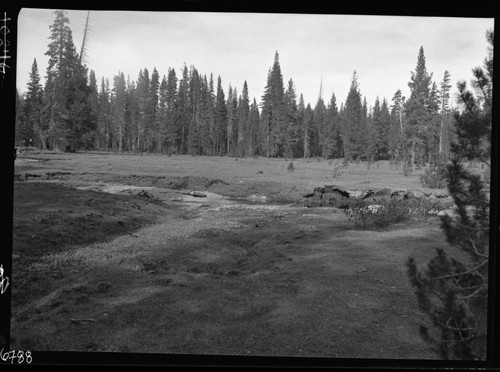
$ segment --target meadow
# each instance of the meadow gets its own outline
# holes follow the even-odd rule
[[[419,182],[423,169],[408,176],[388,161],[352,163],[340,168],[340,160],[243,158],[96,153],[66,153],[32,151],[20,154],[15,162],[11,348],[29,350],[304,357],[399,359],[438,359],[438,355],[419,335],[419,325],[429,321],[420,310],[406,274],[406,261],[411,255],[423,266],[442,247],[452,256],[461,253],[447,243],[438,218],[432,215],[382,228],[356,226],[337,208],[306,208],[304,196],[318,186],[331,185],[353,192],[383,189],[410,190],[416,193],[446,195],[446,189],[428,189]],[[288,169],[291,160],[295,171]]]

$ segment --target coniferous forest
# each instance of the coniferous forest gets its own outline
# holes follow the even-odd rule
[[[222,77],[200,71],[194,66],[185,65],[180,73],[171,68],[161,74],[155,67],[140,70],[135,80],[123,71],[118,71],[115,76],[97,81],[95,73],[85,65],[85,37],[78,52],[65,11],[57,10],[50,31],[50,40],[46,54],[49,58],[44,85],[35,58],[33,62],[26,94],[17,94],[16,145],[71,152],[87,150],[223,156],[252,156],[297,158],[306,157],[345,158],[350,161],[394,160],[406,164],[410,172],[417,164],[432,163],[449,156],[449,143],[453,132],[455,111],[450,105],[450,75],[447,70],[436,82],[432,73],[427,70],[423,46],[416,52],[416,64],[409,79],[410,97],[404,97],[398,89],[391,98],[377,98],[370,107],[360,90],[356,70],[352,74],[350,90],[344,102],[339,106],[337,96],[325,97],[320,93],[316,102],[307,104],[295,88],[293,78],[283,78],[277,50],[274,56],[260,104],[250,97],[246,81],[239,87],[230,85],[225,91]]]

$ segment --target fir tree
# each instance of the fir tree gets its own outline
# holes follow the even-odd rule
[[[36,59],[34,59],[30,75],[30,79],[27,85],[27,91],[23,107],[23,119],[19,122],[23,124],[16,129],[16,138],[18,139],[19,143],[25,146],[33,145],[36,143],[40,144],[44,149],[46,145],[47,127],[43,125],[43,120],[41,120],[42,107],[43,103],[43,89],[40,80]]]
[[[118,75],[114,75],[113,90],[113,95],[112,116],[114,124],[113,127],[117,129],[117,134],[113,148],[122,153],[123,148],[125,129],[125,121],[126,99],[126,84],[123,72],[119,72]]]
[[[415,72],[412,72],[410,81],[408,84],[411,94],[405,106],[405,110],[407,114],[405,132],[404,130],[405,149],[410,157],[407,160],[412,171],[414,170],[418,152],[425,146],[426,138],[429,134],[429,120],[428,109],[431,90],[431,83],[432,75],[427,72],[425,60],[424,50],[422,46],[419,51]]]
[[[329,157],[337,158],[342,156],[342,140],[340,130],[340,116],[339,111],[337,107],[336,101],[336,97],[333,92],[330,101],[327,108],[327,127],[328,143],[329,145],[326,150],[327,152],[326,157],[331,158]]]
[[[282,118],[284,92],[283,79],[280,65],[278,52],[276,51],[273,65],[268,74],[266,87],[262,99],[262,108],[261,112],[262,130],[265,135],[265,151],[267,157],[278,155],[280,148],[279,135],[284,129]]]
[[[304,157],[309,157],[313,156],[312,149],[313,145],[315,128],[314,115],[313,109],[311,107],[309,103],[304,110],[303,122],[304,146]]]
[[[405,102],[405,98],[402,94],[401,90],[397,90],[392,99],[391,112],[391,123],[389,131],[389,148],[390,154],[393,160],[397,161],[401,161],[404,155],[404,125],[405,115],[404,110]]]
[[[304,121],[305,117],[305,105],[304,100],[302,92],[299,97],[299,101],[297,107],[297,127],[298,131],[297,136],[298,140],[297,145],[297,157],[306,157],[307,141],[307,134]]]
[[[69,81],[75,67],[65,59],[70,58],[71,62],[75,62],[77,57],[72,38],[72,32],[68,25],[69,21],[65,11],[61,10],[54,11],[55,18],[53,23],[49,28],[51,32],[49,39],[51,40],[48,46],[48,50],[45,54],[49,57],[44,95],[44,121],[48,124],[49,148],[65,148],[66,144],[66,138],[68,134],[65,127],[69,117],[67,105],[67,90],[69,87]]]
[[[130,80],[130,77],[127,77],[127,81],[126,104],[125,121],[127,149],[134,152],[136,151],[138,133],[139,113],[139,107],[136,87],[135,82]]]
[[[95,124],[95,128],[93,132],[92,131],[92,136],[93,140],[91,144],[87,144],[93,148],[99,148],[99,142],[98,137],[97,130],[99,111],[99,103],[97,82],[94,70],[90,70],[89,77],[89,91],[88,102],[90,109],[90,121]]]
[[[186,153],[187,151],[189,120],[189,99],[188,95],[189,83],[189,74],[187,66],[185,64],[182,73],[182,78],[179,82],[178,86],[177,97],[175,103],[175,116],[176,138],[175,149],[176,147],[176,153]]]
[[[449,104],[450,96],[450,90],[451,86],[450,81],[450,73],[446,70],[444,73],[443,79],[440,85],[440,94],[441,102],[440,115],[439,138],[438,152],[441,157],[449,150],[445,144],[449,143],[449,128],[450,108]]]
[[[15,146],[23,145],[24,139],[23,141],[24,136],[23,133],[25,129],[26,124],[25,113],[24,104],[25,106],[25,101],[24,97],[20,94],[18,90],[16,89],[15,123]]]
[[[322,94],[322,87],[320,87],[320,92],[316,104],[314,108],[315,134],[313,137],[312,152],[312,156],[322,156],[326,158],[328,152],[327,150],[329,146],[329,136],[327,122],[326,106],[323,99]]]
[[[284,96],[283,118],[282,119],[284,127],[282,134],[282,140],[284,149],[283,154],[286,157],[291,158],[297,156],[297,145],[300,140],[299,127],[297,119],[297,107],[295,87],[292,79],[290,77]]]
[[[174,152],[175,147],[176,143],[177,132],[175,123],[177,92],[177,77],[174,69],[170,68],[169,67],[167,75],[167,84],[165,92],[165,108],[166,112],[165,133],[165,138],[167,150],[170,153]]]
[[[259,154],[260,132],[260,115],[258,106],[255,97],[250,107],[248,120],[249,130],[249,140],[248,155],[254,155]]]
[[[250,104],[249,100],[247,83],[248,82],[244,81],[242,92],[238,102],[238,123],[237,152],[237,156],[244,156],[248,153],[250,135],[249,122]]]
[[[214,142],[215,150],[216,155],[222,155],[226,153],[226,149],[225,147],[226,143],[227,117],[227,108],[224,91],[223,90],[221,80],[221,76],[218,77],[216,98],[215,107],[215,144]]]
[[[344,146],[345,156],[350,160],[360,159],[364,152],[364,139],[363,126],[365,118],[361,97],[357,80],[357,75],[355,70],[351,83],[351,86],[343,109],[342,122],[342,129],[344,140]]]
[[[98,118],[97,125],[97,134],[99,141],[99,149],[108,151],[111,144],[111,110],[110,98],[109,81],[103,77],[102,77],[100,89],[98,98],[99,108]]]

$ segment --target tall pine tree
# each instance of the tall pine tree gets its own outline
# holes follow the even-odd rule
[[[37,144],[43,148],[47,147],[46,144],[47,129],[41,117],[43,101],[43,89],[41,83],[36,59],[34,59],[30,75],[30,79],[27,85],[27,93],[24,101],[22,125],[17,130],[16,137],[21,145],[28,146]]]
[[[412,72],[410,81],[408,85],[410,89],[410,97],[406,103],[405,110],[407,115],[406,120],[406,125],[404,133],[405,143],[405,149],[410,157],[407,160],[412,171],[414,171],[418,153],[425,147],[426,141],[429,135],[430,120],[428,110],[431,92],[432,74],[428,73],[426,68],[424,50],[422,46],[419,50],[416,69]]]
[[[282,149],[283,143],[279,141],[280,133],[284,130],[283,117],[282,113],[284,105],[284,91],[283,78],[280,65],[278,52],[276,51],[272,68],[268,72],[267,82],[264,93],[262,97],[262,108],[261,112],[262,128],[264,135],[264,145],[266,157],[271,157],[278,156]]]
[[[344,150],[346,158],[350,160],[359,160],[364,153],[364,142],[365,138],[363,130],[363,126],[365,121],[365,115],[362,104],[361,95],[358,84],[356,71],[355,71],[351,82],[351,86],[343,109],[342,122],[341,126],[343,134]]]

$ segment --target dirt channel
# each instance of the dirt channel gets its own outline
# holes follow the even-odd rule
[[[359,358],[432,359],[438,357],[418,335],[418,326],[427,319],[418,309],[415,297],[406,277],[405,262],[409,254],[426,263],[438,246],[449,249],[435,219],[409,225],[399,225],[386,230],[361,230],[348,221],[341,211],[333,208],[305,208],[299,196],[272,202],[256,183],[244,190],[224,181],[191,176],[172,178],[141,177],[134,175],[49,174],[42,172],[40,177],[24,176],[34,169],[18,168],[19,177],[15,184],[11,347],[26,350],[137,352],[146,353],[204,354]]]

